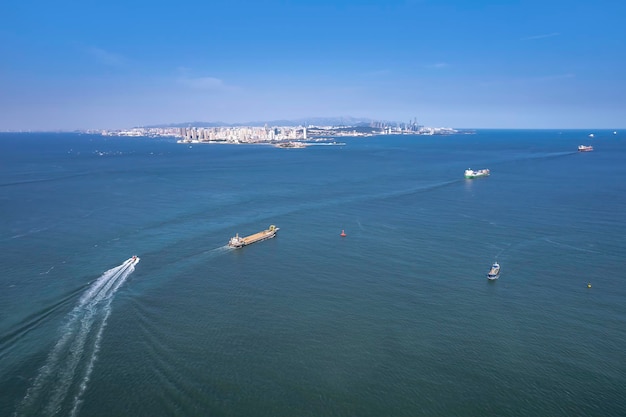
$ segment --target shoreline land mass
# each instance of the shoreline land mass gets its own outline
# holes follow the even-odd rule
[[[303,147],[302,141],[324,141],[336,137],[365,137],[383,135],[446,135],[461,132],[458,130],[444,127],[438,128],[426,127],[415,124],[398,124],[394,125],[382,124],[372,124],[368,125],[344,126],[318,126],[314,125],[304,126],[238,126],[202,127],[198,126],[180,127],[155,127],[118,130],[89,131],[88,133],[98,133],[104,136],[119,136],[176,137],[178,143],[216,143],[239,144],[275,144],[281,147]]]

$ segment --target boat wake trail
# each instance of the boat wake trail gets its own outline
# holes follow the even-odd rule
[[[567,248],[584,252],[593,253],[600,253],[600,252],[593,250],[574,246],[563,243],[557,242],[553,240],[546,238],[544,238],[545,241],[556,246],[561,246]]]
[[[139,258],[133,257],[122,264],[103,273],[83,294],[77,304],[69,314],[60,331],[60,337],[48,355],[46,359],[13,416],[32,416],[77,415],[97,357],[104,329],[111,311],[111,303],[116,292],[134,270]]]
[[[502,255],[503,252],[511,247],[511,246],[510,242],[506,247],[501,250],[498,253],[495,257],[496,259],[501,255]]]

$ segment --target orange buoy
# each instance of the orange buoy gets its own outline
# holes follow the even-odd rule
[[[346,235],[345,231],[343,229],[340,235],[341,237],[345,237]]]

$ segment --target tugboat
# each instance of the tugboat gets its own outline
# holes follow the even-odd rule
[[[498,262],[494,262],[491,267],[491,268],[488,273],[487,276],[489,280],[495,280],[499,278],[500,272],[500,266]]]

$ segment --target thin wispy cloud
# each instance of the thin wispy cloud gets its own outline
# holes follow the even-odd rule
[[[219,78],[211,76],[204,76],[195,75],[191,69],[184,67],[179,67],[177,70],[179,75],[174,79],[177,84],[192,90],[208,92],[216,92],[237,91],[238,87],[228,84],[223,80]]]
[[[571,73],[565,73],[563,74],[550,75],[539,77],[537,77],[533,80],[540,81],[549,81],[567,79],[575,78],[575,74]]]
[[[449,64],[444,62],[436,62],[438,63],[433,63],[424,65],[425,68],[436,69],[441,69],[449,67]]]
[[[120,55],[105,50],[101,48],[95,47],[89,47],[85,50],[91,57],[99,63],[106,66],[115,67],[122,67],[127,63],[127,59]]]
[[[480,86],[485,87],[493,86],[510,85],[520,85],[536,83],[551,82],[555,81],[571,79],[575,78],[575,74],[571,73],[562,73],[564,74],[559,74],[523,77],[488,80],[479,83]]]
[[[543,34],[530,36],[524,37],[520,40],[525,40],[523,41],[530,40],[536,40],[549,38],[553,37],[560,36],[560,33],[554,32],[553,33]]]
[[[188,87],[195,89],[206,90],[223,90],[225,87],[223,80],[213,77],[180,77],[177,81],[181,84]]]
[[[382,69],[380,70],[375,70],[368,72],[367,72],[363,75],[370,76],[384,76],[389,75],[391,74],[391,70],[387,69]]]

